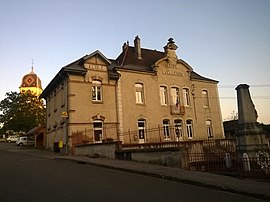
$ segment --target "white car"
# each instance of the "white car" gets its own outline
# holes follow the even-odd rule
[[[35,143],[34,139],[30,137],[24,136],[23,137],[19,137],[16,142],[17,145],[19,146],[23,146],[28,145],[26,146],[32,145],[36,144]]]
[[[17,136],[11,135],[13,136],[9,136],[6,140],[6,142],[11,143],[12,142],[16,142],[18,138],[18,136]]]

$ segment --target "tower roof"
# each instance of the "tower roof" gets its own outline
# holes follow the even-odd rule
[[[42,86],[40,78],[34,73],[33,68],[32,66],[31,72],[23,76],[22,81],[20,88],[27,87],[36,87],[42,89]]]

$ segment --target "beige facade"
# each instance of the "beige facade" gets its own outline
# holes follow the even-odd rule
[[[52,148],[54,144],[60,141],[72,147],[73,143],[71,137],[77,131],[85,131],[85,138],[90,142],[100,142],[105,139],[121,140],[125,143],[144,143],[158,141],[175,141],[198,140],[224,137],[217,85],[217,81],[200,76],[185,62],[177,57],[176,52],[177,47],[171,38],[164,48],[164,52],[140,48],[140,40],[137,36],[134,41],[134,47],[124,43],[122,53],[115,59],[107,59],[101,52],[97,51],[78,60],[62,68],[46,88],[41,95],[47,101],[47,145]]]

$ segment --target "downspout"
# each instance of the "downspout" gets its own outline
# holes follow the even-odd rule
[[[67,87],[66,89],[67,97],[66,95],[67,99],[67,111],[68,117],[66,117],[66,154],[69,154],[69,134],[68,136],[69,132],[69,125],[70,117],[69,110],[70,112],[69,108],[70,110],[69,101],[69,74],[67,73],[66,83]]]
[[[120,78],[119,78],[116,83],[115,91],[116,99],[117,120],[117,137],[118,141],[122,141],[123,143],[124,139],[123,136],[121,136],[123,133],[123,115],[122,104],[122,100],[121,83]]]

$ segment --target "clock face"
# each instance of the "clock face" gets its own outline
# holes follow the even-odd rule
[[[24,81],[25,81],[25,82],[28,86],[32,85],[35,81],[35,78],[34,80],[33,76],[30,75],[26,77]]]

